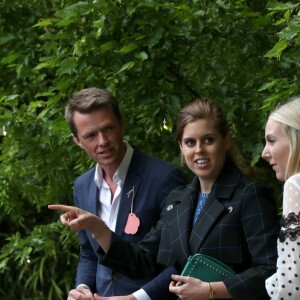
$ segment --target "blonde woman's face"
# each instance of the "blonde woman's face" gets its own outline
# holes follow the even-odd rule
[[[269,162],[273,170],[276,174],[277,179],[281,181],[285,181],[285,174],[289,156],[290,150],[289,142],[283,127],[281,123],[268,119],[265,129],[265,146],[262,153],[262,157]]]

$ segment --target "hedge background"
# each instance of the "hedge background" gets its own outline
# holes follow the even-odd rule
[[[227,112],[234,138],[253,177],[273,186],[279,205],[281,201],[281,187],[268,165],[259,158],[264,142],[264,125],[269,111],[279,103],[299,94],[300,38],[299,1],[229,0],[187,0],[183,1],[135,0],[92,0],[82,1],[60,0],[0,0],[0,200],[0,298],[29,300],[66,299],[68,292],[73,286],[78,256],[78,245],[75,233],[61,226],[56,213],[47,210],[47,204],[58,203],[73,204],[72,187],[74,179],[93,164],[73,143],[63,115],[64,106],[74,92],[86,87],[94,86],[106,88],[117,97],[126,118],[126,138],[142,150],[179,165],[178,146],[173,142],[176,120],[180,107],[195,97],[208,97],[216,100]],[[168,128],[163,128],[164,119]]]

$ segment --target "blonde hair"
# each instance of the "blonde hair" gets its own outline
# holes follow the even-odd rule
[[[285,132],[287,136],[290,147],[290,151],[285,175],[285,180],[294,174],[299,173],[300,169],[300,97],[292,99],[285,103],[284,103],[277,108],[269,115],[269,119],[281,123]]]

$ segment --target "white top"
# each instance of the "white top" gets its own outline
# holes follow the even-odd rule
[[[300,300],[300,237],[299,239],[300,232],[300,173],[296,174],[287,179],[284,185],[283,198],[283,208],[281,229],[277,244],[278,253],[277,266],[277,272],[266,280],[266,288],[269,295],[273,300]]]
[[[117,188],[114,195],[113,200],[111,197],[111,192],[109,186],[103,178],[103,171],[100,165],[98,163],[96,166],[95,176],[94,180],[96,184],[99,189],[99,201],[100,203],[99,208],[98,215],[107,225],[112,231],[115,231],[116,224],[117,218],[121,197],[121,191],[122,191],[126,176],[130,163],[133,153],[133,149],[128,143],[124,141],[127,149],[123,159],[121,163],[113,176],[113,181],[117,184]]]
[[[100,191],[99,194],[99,201],[100,203],[99,208],[98,215],[107,225],[112,231],[116,231],[115,230],[117,219],[121,198],[122,193],[121,192],[123,188],[126,176],[130,163],[133,153],[133,148],[124,140],[127,149],[124,157],[120,165],[113,176],[113,179],[117,186],[113,199],[111,199],[111,192],[108,185],[103,178],[103,172],[101,167],[97,163],[94,180],[96,184]],[[133,293],[133,294],[137,300],[151,300],[147,293],[142,289],[141,289]]]

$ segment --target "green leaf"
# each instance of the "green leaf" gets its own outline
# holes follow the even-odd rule
[[[59,75],[69,74],[69,75],[76,72],[77,62],[77,58],[75,57],[71,57],[66,59],[60,64],[59,70],[58,68],[57,73]]]
[[[44,19],[40,21],[31,27],[46,27],[52,25],[53,23],[52,19]]]
[[[75,4],[68,6],[66,6],[62,9],[55,12],[55,16],[60,18],[64,20],[71,19],[71,18],[80,16],[89,13],[89,7],[90,7],[88,2],[87,2],[80,1]]]
[[[279,20],[275,22],[275,25],[280,25],[287,22],[288,20],[284,18],[283,18],[279,19]]]
[[[15,61],[20,57],[20,54],[18,53],[13,53],[9,55],[2,58],[1,61],[2,64],[10,64]]]
[[[299,36],[300,32],[300,23],[298,24],[290,24],[284,29],[279,33],[280,39],[288,41],[290,41],[295,37]]]
[[[260,92],[268,90],[272,88],[277,85],[279,81],[278,80],[274,80],[263,84],[258,90]]]
[[[287,48],[288,44],[287,42],[282,40],[282,41],[277,42],[272,49],[267,52],[264,56],[265,57],[266,57],[273,58],[271,57],[279,58],[284,50]]]
[[[101,45],[100,47],[100,51],[109,51],[113,50],[117,47],[117,43],[114,41],[111,41],[107,42]]]
[[[294,4],[290,2],[283,3],[275,1],[269,1],[266,6],[268,10],[275,11],[283,11],[291,9],[295,9],[295,8],[299,7],[299,4]]]
[[[137,47],[137,45],[136,44],[132,44],[130,45],[126,45],[121,48],[118,52],[124,54],[130,53],[130,52],[134,51]]]
[[[0,38],[0,45],[2,45],[6,43],[15,39],[15,36],[12,34],[7,34],[5,35],[1,35]]]
[[[148,56],[146,52],[142,51],[142,52],[136,54],[135,57],[140,59],[143,60],[147,60],[148,58]]]
[[[19,94],[13,94],[15,95],[10,95],[5,98],[9,101],[18,99],[20,96]]]
[[[129,62],[123,65],[119,71],[118,72],[118,73],[125,72],[123,71],[127,70],[131,69],[134,65],[135,63],[132,61]]]
[[[52,61],[48,61],[40,63],[38,65],[33,68],[33,70],[37,70],[36,71],[38,70],[50,68],[54,66],[54,62]]]

